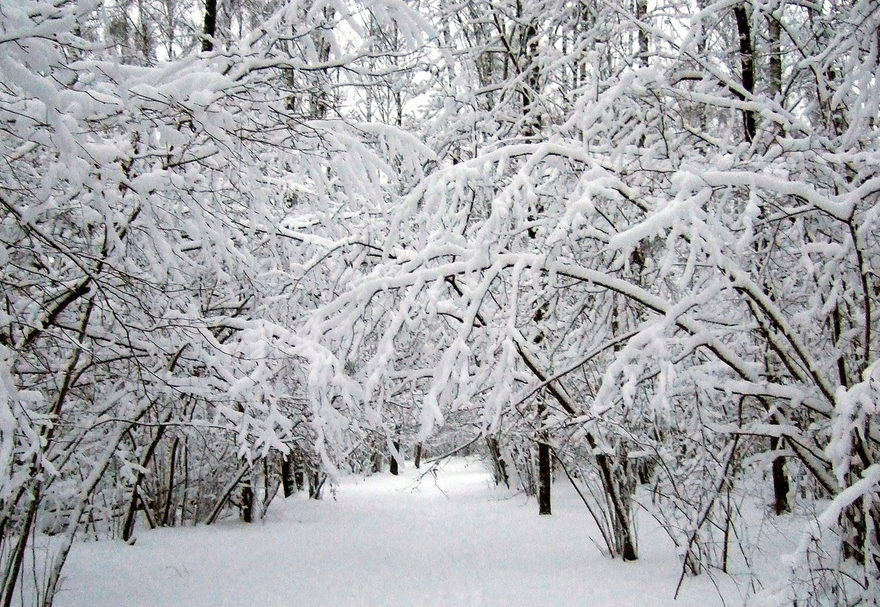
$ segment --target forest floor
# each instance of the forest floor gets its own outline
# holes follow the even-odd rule
[[[494,488],[482,463],[472,459],[452,459],[431,474],[408,466],[401,476],[346,477],[320,502],[299,497],[275,498],[264,521],[247,525],[231,518],[210,527],[139,530],[135,546],[110,541],[78,543],[71,554],[56,603],[57,607],[138,606],[399,606],[639,606],[703,607],[740,604],[743,598],[733,579],[723,575],[686,577],[677,600],[673,600],[680,573],[680,562],[668,537],[647,515],[639,519],[640,560],[628,564],[603,557],[594,541],[600,538],[585,508],[569,485],[560,481],[555,487],[553,516],[538,517],[535,500]]]

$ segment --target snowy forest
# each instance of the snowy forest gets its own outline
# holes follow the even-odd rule
[[[0,5],[0,570],[0,607],[22,604],[53,605],[71,548],[84,539],[135,541],[135,528],[205,525],[231,515],[258,522],[274,498],[301,490],[320,501],[341,477],[464,453],[481,457],[499,486],[529,497],[534,516],[552,514],[554,486],[575,486],[606,558],[620,563],[641,557],[636,512],[649,511],[675,545],[683,576],[725,571],[729,559],[757,549],[740,511],[752,503],[769,518],[799,513],[796,549],[782,560],[783,585],[752,583],[748,605],[879,605],[880,596],[880,7],[875,0],[185,0],[1,0]]]

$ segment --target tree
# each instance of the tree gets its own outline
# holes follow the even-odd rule
[[[3,11],[0,148],[7,168],[0,176],[3,312],[0,330],[0,562],[3,605],[11,605],[25,569],[44,570],[40,602],[50,605],[77,529],[132,538],[133,520],[141,510],[154,525],[216,520],[230,503],[248,506],[257,517],[276,491],[282,458],[307,470],[313,497],[340,468],[364,468],[376,446],[433,442],[442,454],[485,442],[499,481],[537,492],[548,511],[550,457],[576,483],[612,557],[638,557],[634,515],[641,481],[682,555],[682,574],[725,569],[738,522],[735,504],[751,476],[769,474],[779,499],[817,508],[781,595],[791,601],[876,602],[880,537],[877,404],[878,134],[876,120],[879,12],[866,0],[815,6],[784,2],[686,3],[466,2],[455,8],[398,3],[220,3],[213,28],[171,1],[114,4],[106,28],[90,7],[34,1]],[[39,531],[59,535],[58,550],[39,568],[28,545]],[[800,495],[785,490],[782,457],[792,478],[807,479]]]
[[[285,91],[276,86],[284,69],[309,74],[315,57],[290,54],[281,42],[308,41],[328,25],[322,18],[303,19],[296,6],[277,11],[255,35],[227,42],[235,51],[159,62],[153,41],[138,57],[121,56],[101,38],[113,33],[94,28],[93,6],[31,2],[4,12],[2,116],[7,127],[0,136],[6,168],[0,183],[3,300],[0,449],[0,560],[3,606],[12,604],[26,567],[37,577],[40,604],[51,605],[76,531],[88,524],[98,535],[119,533],[131,539],[132,515],[143,506],[158,525],[215,518],[245,473],[257,513],[271,498],[268,469],[271,452],[307,447],[316,461],[332,468],[331,446],[343,448],[349,437],[335,435],[334,405],[322,398],[340,387],[331,379],[306,398],[305,363],[324,354],[292,333],[303,302],[312,307],[337,276],[311,282],[310,267],[330,252],[349,247],[348,234],[326,213],[341,196],[351,208],[385,195],[385,165],[371,149],[373,137],[389,149],[410,144],[393,130],[373,130],[289,111]],[[354,69],[365,54],[352,39],[353,50],[338,48],[339,60],[325,52],[322,69]],[[26,561],[35,532],[60,536],[45,564]],[[156,32],[142,2],[137,11],[145,36]],[[356,7],[338,20],[359,20]],[[295,283],[309,283],[309,289],[288,292]],[[130,48],[131,39],[117,38],[121,47]]]
[[[608,541],[612,554],[636,554],[631,519],[634,473],[628,466],[635,455],[656,461],[655,494],[681,522],[669,523],[669,532],[682,548],[686,570],[726,567],[727,549],[714,542],[713,525],[730,540],[733,513],[721,500],[747,473],[740,462],[771,439],[785,443],[791,464],[811,475],[818,495],[844,496],[822,521],[843,531],[842,554],[854,560],[857,596],[870,598],[876,577],[870,564],[876,483],[872,474],[876,441],[860,415],[848,415],[850,386],[869,391],[876,337],[870,327],[877,294],[867,260],[875,248],[874,123],[863,102],[874,88],[876,14],[863,2],[820,16],[797,6],[771,10],[788,38],[773,43],[791,60],[783,75],[788,96],[766,95],[757,75],[766,73],[757,64],[754,6],[710,7],[695,19],[683,13],[673,27],[651,30],[654,54],[647,63],[635,55],[644,39],[624,9],[612,9],[583,37],[616,50],[629,31],[632,44],[619,62],[594,59],[583,71],[570,70],[583,56],[558,57],[563,42],[541,44],[538,62],[570,69],[542,73],[542,108],[557,102],[561,111],[544,113],[534,136],[518,138],[512,103],[526,78],[512,69],[504,81],[503,61],[492,63],[473,38],[494,22],[490,9],[457,31],[451,23],[441,35],[469,37],[475,60],[458,71],[503,79],[478,91],[497,97],[489,107],[440,81],[437,148],[449,151],[449,159],[401,200],[380,262],[317,316],[311,335],[319,341],[330,326],[355,331],[366,305],[399,311],[382,324],[391,340],[405,339],[410,327],[443,329],[432,343],[441,350],[422,408],[423,433],[429,433],[466,398],[479,405],[489,438],[507,416],[539,430],[521,406],[543,389],[554,403],[549,423],[568,431],[567,442],[598,455],[594,464],[612,516]],[[567,98],[553,88],[573,71],[582,75],[582,87]],[[549,339],[537,346],[530,337],[536,312],[548,303],[540,320]],[[813,580],[840,594],[848,584],[811,569]],[[497,49],[511,40],[508,27],[495,25]],[[846,459],[857,469],[846,481],[835,469]],[[819,51],[819,40],[834,40],[834,52]],[[827,455],[840,445],[846,455],[836,463]],[[543,10],[549,21],[571,12]],[[493,124],[485,131],[459,125]],[[458,15],[480,14],[475,4]],[[383,381],[394,382],[388,366]]]

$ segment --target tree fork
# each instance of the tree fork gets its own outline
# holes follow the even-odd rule
[[[156,448],[161,440],[167,426],[165,424],[171,419],[171,410],[165,416],[161,423],[158,427],[156,433],[143,456],[140,463],[141,470],[138,471],[133,484],[131,497],[126,512],[122,527],[121,540],[126,543],[130,542],[133,533],[135,520],[137,509],[137,504],[140,498],[139,493],[139,488],[145,476],[144,470],[149,466]]]

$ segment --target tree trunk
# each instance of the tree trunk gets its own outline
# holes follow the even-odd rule
[[[390,473],[393,475],[398,475],[400,471],[399,469],[400,447],[400,441],[394,441],[390,461]]]
[[[524,122],[523,135],[528,139],[533,139],[540,129],[541,123],[540,117],[537,113],[537,103],[540,92],[540,67],[537,61],[538,49],[537,27],[534,21],[530,21],[525,27],[523,41],[524,59],[522,68],[526,70],[526,86],[523,90],[523,104]],[[538,441],[537,482],[537,498],[539,509],[539,515],[551,515],[551,461],[549,441],[549,433],[543,429],[546,421],[546,404],[543,397],[540,393],[537,397],[537,423],[539,428]],[[541,343],[545,337],[541,322],[549,306],[545,300],[536,310],[533,316],[533,321],[537,330],[533,341],[536,345]],[[545,210],[540,200],[535,203],[533,219],[540,220]],[[531,239],[537,238],[537,231],[534,227],[529,229],[528,234]]]
[[[201,48],[203,52],[208,52],[213,50],[213,39],[216,34],[217,0],[205,0],[205,7],[203,27],[203,35]]]
[[[609,502],[609,511],[617,550],[624,561],[633,561],[638,559],[635,534],[630,524],[632,516],[630,509],[631,500],[624,487],[621,487],[619,471],[615,465],[612,457],[607,454],[599,453],[596,457],[604,489]],[[588,436],[588,442],[592,450],[596,450],[597,445],[592,437]]]
[[[141,470],[138,471],[133,485],[131,495],[122,526],[121,538],[123,542],[129,542],[132,536],[135,522],[138,502],[143,500],[140,499],[139,490],[141,483],[145,476],[144,470],[149,466],[154,452],[162,437],[167,426],[163,425],[171,419],[171,410],[165,416],[161,425],[158,426],[156,433],[149,445],[142,458],[140,464]]]
[[[378,473],[382,471],[383,461],[383,457],[380,451],[377,450],[372,453],[371,459],[371,471],[374,473]]]
[[[775,456],[772,462],[772,477],[774,492],[774,510],[777,516],[790,511],[790,507],[788,497],[790,489],[789,482],[784,468],[785,464],[785,459],[781,456]],[[783,441],[777,437],[772,437],[770,446],[773,451],[778,450]]]
[[[748,13],[745,5],[741,4],[733,8],[739,36],[742,86],[745,91],[750,94],[754,92],[755,82],[755,68],[751,26]],[[756,134],[757,126],[756,112],[750,108],[742,110],[744,137],[748,143],[752,143]],[[738,92],[737,96],[743,101],[747,98]]]
[[[283,493],[285,498],[291,497],[295,493],[296,489],[292,459],[292,455],[288,454],[282,461],[281,468],[281,477]]]
[[[547,438],[546,433],[542,433],[540,442],[538,444],[538,495],[539,515],[552,515],[551,504],[551,468],[550,445],[546,442]]]
[[[502,457],[497,437],[491,436],[486,438],[487,446],[493,461],[494,478],[496,486],[502,483],[507,487],[510,488],[509,477],[507,471],[506,464]]]
[[[309,499],[321,500],[323,487],[327,477],[321,472],[320,468],[315,468],[310,470],[309,477]]]
[[[241,492],[241,504],[240,508],[242,520],[247,523],[251,523],[253,520],[254,498],[253,490],[249,483],[248,485],[243,486]]]
[[[302,452],[300,450],[296,450],[291,453],[292,461],[294,482],[298,490],[301,490],[305,488],[305,464]]]
[[[537,409],[539,429],[538,438],[538,460],[537,497],[539,509],[539,515],[551,515],[551,457],[549,441],[549,434],[543,427],[546,421],[547,413],[546,403],[543,396],[539,395],[537,399],[538,403]]]
[[[423,450],[423,446],[421,442],[416,444],[414,451],[414,465],[416,469],[419,469],[421,464],[422,454]]]
[[[173,526],[174,522],[171,514],[171,507],[173,499],[177,453],[179,442],[179,437],[175,437],[173,442],[169,459],[169,470],[167,491],[161,521],[161,526]]]
[[[639,50],[638,57],[638,61],[643,67],[647,67],[649,64],[648,52],[649,54],[649,39],[647,29],[641,25],[647,16],[647,0],[635,0],[635,16],[639,26],[638,37]]]
[[[783,89],[782,85],[783,71],[781,37],[781,27],[779,21],[771,14],[768,18],[768,33],[770,52],[768,61],[770,93],[775,98],[782,104],[782,95]]]

